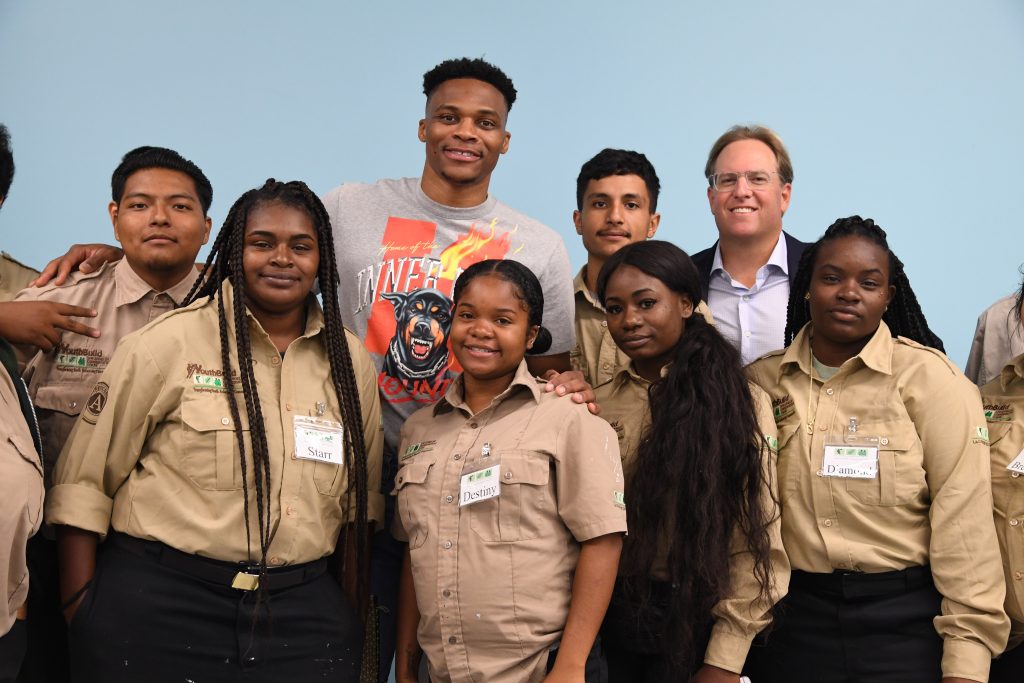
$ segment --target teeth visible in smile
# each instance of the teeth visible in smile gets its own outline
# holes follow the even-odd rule
[[[449,154],[455,155],[463,158],[472,159],[478,156],[474,153],[466,151],[454,150],[449,150]]]
[[[754,209],[750,207],[739,207],[732,210],[735,213],[750,213],[754,212]]]

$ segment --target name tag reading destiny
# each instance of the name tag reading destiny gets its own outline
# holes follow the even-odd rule
[[[462,474],[460,492],[460,506],[470,505],[488,499],[498,497],[500,493],[500,462],[463,475]]]
[[[331,421],[312,417],[294,416],[295,458],[331,463],[338,465],[343,465],[343,424]]]
[[[824,448],[824,455],[821,476],[830,477],[873,479],[878,477],[878,447],[844,444],[826,444]]]

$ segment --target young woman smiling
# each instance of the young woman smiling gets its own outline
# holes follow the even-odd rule
[[[613,339],[632,362],[596,391],[602,413],[618,433],[625,475],[629,530],[620,567],[620,577],[601,632],[611,681],[653,683],[688,680],[738,682],[752,639],[768,624],[773,603],[785,589],[789,570],[781,545],[773,487],[775,426],[766,394],[746,381],[737,351],[701,315],[692,315],[701,291],[698,272],[686,253],[668,242],[651,241],[627,245],[609,258],[598,276],[598,292]]]
[[[80,681],[199,680],[234,681],[355,681],[359,675],[363,627],[355,611],[365,606],[368,519],[380,518],[380,504],[370,505],[380,472],[380,416],[373,362],[358,340],[342,328],[337,301],[337,278],[329,221],[320,200],[302,183],[272,181],[246,193],[233,205],[217,238],[204,274],[183,308],[167,314],[123,340],[90,399],[56,469],[54,493],[47,499],[47,519],[58,527],[62,591],[70,627],[73,679]],[[342,547],[342,586],[327,571],[327,557]],[[322,311],[311,291],[317,276],[325,297]]]
[[[408,543],[400,587],[396,678],[404,683],[415,682],[422,650],[427,656],[431,681],[486,681],[493,683],[604,681],[604,663],[595,639],[612,590],[626,522],[618,451],[612,429],[585,407],[543,391],[544,382],[529,374],[524,355],[548,350],[551,335],[540,325],[545,302],[539,281],[525,266],[514,261],[485,260],[469,267],[455,282],[451,348],[464,370],[441,401],[414,414],[403,427],[395,487],[398,499],[395,536]]]
[[[939,350],[942,344],[929,329],[900,262],[888,245],[885,232],[871,221],[855,216],[837,221],[803,255],[791,294],[785,349],[763,357],[748,367],[749,376],[771,395],[779,436],[779,470],[783,541],[793,569],[789,593],[779,606],[779,618],[763,649],[757,648],[755,681],[951,682],[987,680],[990,658],[1005,646],[1008,624],[1002,609],[1003,591],[1000,558],[992,518],[987,431],[977,390]]]

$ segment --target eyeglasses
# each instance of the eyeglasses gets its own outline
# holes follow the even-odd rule
[[[717,191],[730,191],[735,189],[741,176],[745,178],[749,186],[756,189],[763,188],[770,184],[772,175],[778,173],[761,170],[752,170],[754,171],[734,172],[724,172],[711,175],[708,179],[712,187]]]

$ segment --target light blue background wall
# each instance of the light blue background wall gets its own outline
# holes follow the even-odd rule
[[[170,146],[199,162],[214,183],[213,221],[218,225],[235,197],[268,177],[305,179],[319,193],[343,181],[419,174],[423,152],[414,132],[423,107],[421,73],[448,56],[484,56],[508,71],[521,93],[511,115],[512,147],[495,172],[491,189],[498,197],[562,232],[576,268],[585,258],[570,221],[578,166],[604,146],[635,148],[649,155],[663,180],[661,236],[695,252],[716,237],[701,171],[707,150],[718,134],[735,122],[763,122],[779,130],[790,150],[797,174],[786,228],[804,239],[814,239],[837,217],[859,212],[886,227],[929,316],[955,362],[964,363],[976,315],[994,299],[1014,289],[1024,254],[1020,241],[1024,28],[1024,4],[1018,0],[930,1],[659,2],[545,1],[446,3],[408,2],[169,2],[0,0],[0,118],[12,131],[18,170],[9,200],[0,213],[0,246],[37,267],[75,241],[111,240],[106,208],[110,174],[123,152],[142,143]]]

